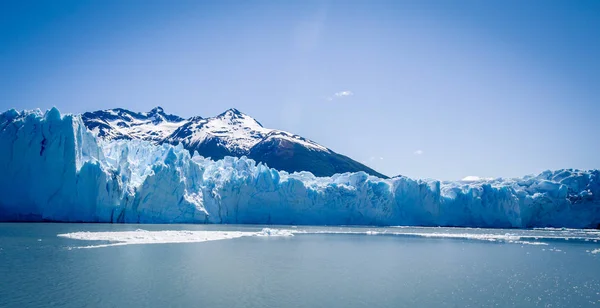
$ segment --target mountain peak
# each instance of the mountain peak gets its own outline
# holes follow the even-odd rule
[[[158,106],[157,106],[152,109],[151,109],[149,113],[152,114],[160,113],[164,113],[164,109],[162,107]]]
[[[253,126],[257,125],[261,128],[263,128],[262,124],[254,118],[242,112],[235,108],[231,108],[213,118],[219,119],[223,119],[235,123],[244,123],[243,125],[249,126]]]
[[[222,118],[240,118],[246,115],[235,108],[231,108],[229,109],[228,109],[224,112],[218,115],[217,117]]]
[[[148,116],[155,117],[153,121],[157,123],[161,122],[164,120],[170,122],[179,122],[184,121],[184,119],[178,116],[170,114],[166,114],[161,106],[156,106],[147,113]]]

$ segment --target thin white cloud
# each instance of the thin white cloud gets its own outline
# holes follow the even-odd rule
[[[340,91],[342,92],[338,92],[334,94],[337,98],[338,97],[353,96],[355,94],[351,91]]]
[[[425,152],[423,151],[419,149],[420,150],[417,150],[413,153],[416,155],[421,155]]]
[[[345,97],[353,96],[355,94],[351,91],[347,90],[343,91],[342,91],[334,93],[333,96],[330,96],[326,97],[326,100],[331,101],[335,99],[341,99]]]

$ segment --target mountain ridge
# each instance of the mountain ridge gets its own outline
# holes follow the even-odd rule
[[[85,126],[97,136],[107,140],[134,139],[145,140],[160,144],[164,143],[175,144],[181,143],[191,153],[197,151],[200,155],[217,160],[229,156],[239,157],[246,156],[276,169],[291,172],[308,171],[317,176],[330,176],[337,173],[364,171],[369,174],[383,178],[388,177],[363,164],[302,136],[281,130],[266,128],[257,120],[235,108],[230,108],[213,117],[194,116],[186,119],[172,114],[167,114],[162,107],[158,106],[147,112],[135,112],[121,108],[117,108],[87,112],[81,115]]]

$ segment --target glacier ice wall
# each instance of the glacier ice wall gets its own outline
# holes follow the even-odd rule
[[[155,145],[142,141],[98,141],[83,125],[79,116],[62,115],[55,108],[46,112],[10,110],[0,115],[0,221],[118,222],[123,223],[226,223],[337,225],[399,225],[501,227],[597,227],[600,223],[600,171],[562,170],[544,172],[538,175],[514,179],[500,179],[471,182],[443,182],[431,180],[418,180],[402,177],[385,180],[361,172],[340,174],[329,177],[316,177],[306,172],[289,174],[275,170],[246,158],[227,157],[223,160],[213,161],[196,155],[192,156],[181,146]]]

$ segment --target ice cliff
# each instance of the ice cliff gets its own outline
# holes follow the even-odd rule
[[[600,170],[585,171],[569,169],[544,172],[538,175],[514,179],[481,180],[472,182],[443,182],[431,180],[415,180],[404,177],[381,179],[362,172],[339,174],[329,177],[316,177],[307,172],[289,173],[269,168],[250,159],[227,157],[216,162],[197,155],[191,156],[182,146],[156,145],[140,140],[107,141],[98,139],[86,129],[79,116],[61,115],[57,108],[46,112],[10,110],[0,115],[0,221],[49,221],[143,223],[240,223],[267,224],[356,225],[405,225],[495,227],[557,227],[596,228],[600,223]]]

